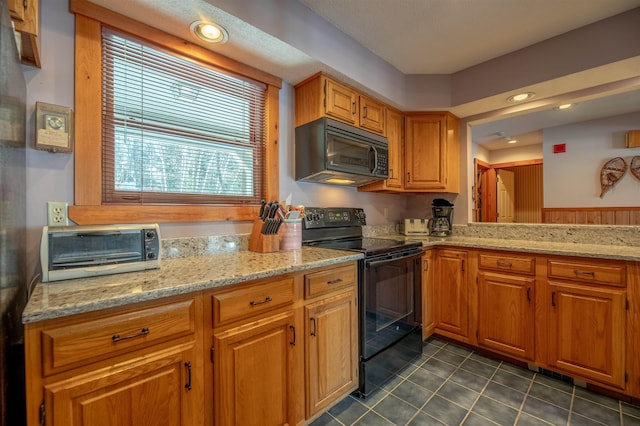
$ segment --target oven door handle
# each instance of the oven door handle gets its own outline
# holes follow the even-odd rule
[[[365,261],[365,267],[376,267],[380,265],[407,259],[420,255],[420,251],[404,255],[395,257],[391,255],[391,256],[386,257],[382,260],[373,260]]]

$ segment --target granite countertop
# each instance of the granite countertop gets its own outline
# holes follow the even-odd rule
[[[537,241],[510,239],[488,238],[461,236],[440,237],[395,235],[381,236],[381,237],[396,238],[401,238],[407,241],[420,241],[426,247],[443,245],[468,248],[502,250],[518,251],[535,254],[565,255],[617,260],[640,261],[640,247],[627,245],[590,244],[570,242]]]
[[[30,297],[22,316],[23,323],[29,323],[134,303],[225,286],[232,284],[357,260],[364,256],[360,253],[320,248],[303,247],[301,250],[270,253],[259,253],[248,251],[240,251],[173,259],[162,260],[160,269],[46,283],[38,283]]]

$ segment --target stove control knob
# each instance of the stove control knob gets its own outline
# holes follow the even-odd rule
[[[307,222],[308,221],[309,222],[313,220],[313,216],[310,212],[309,214],[307,214],[305,218]]]

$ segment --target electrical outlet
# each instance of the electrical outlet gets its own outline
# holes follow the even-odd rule
[[[47,202],[48,220],[48,226],[68,226],[68,216],[67,212],[68,202]]]

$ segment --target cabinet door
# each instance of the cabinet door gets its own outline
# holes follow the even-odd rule
[[[214,335],[214,398],[215,424],[220,425],[266,426],[290,424],[294,424],[291,392],[293,369],[293,353],[295,346],[295,334],[294,311],[287,311],[228,330]]]
[[[381,103],[365,96],[360,96],[359,99],[360,114],[359,119],[359,123],[360,127],[367,130],[378,134],[385,135],[385,106]]]
[[[468,337],[468,292],[466,266],[467,255],[466,251],[450,250],[438,250],[436,256],[436,278],[434,284],[435,324],[436,328],[445,331],[464,337]]]
[[[194,362],[194,349],[182,351],[166,351],[145,357],[120,365],[116,365],[46,385],[45,390],[45,407],[46,415],[51,417],[47,424],[55,426],[104,426],[123,425],[152,426],[163,425],[167,426],[196,425],[203,424],[202,415],[196,409],[199,392],[191,387],[191,379],[202,374],[201,369]]]
[[[478,277],[478,344],[482,346],[525,359],[533,360],[534,354],[534,296],[535,282],[533,278],[492,273],[488,272],[479,272]]]
[[[549,281],[549,356],[550,364],[562,370],[622,388],[624,388],[625,360],[625,314],[626,290],[617,288],[582,286]]]
[[[348,291],[310,304],[305,307],[306,364],[307,408],[307,419],[358,387],[357,363],[358,359],[357,332],[358,334],[356,296],[355,291]]]
[[[446,180],[447,174],[445,152],[445,128],[446,120],[443,114],[408,115],[406,119],[405,142],[405,172],[404,187],[408,190],[444,190],[446,186]]]
[[[25,9],[23,0],[8,0],[8,5],[11,18],[15,21],[24,21],[25,17]]]
[[[325,88],[325,111],[326,115],[341,121],[354,125],[358,125],[357,120],[357,102],[358,98],[357,93],[348,87],[329,79],[326,79]]]
[[[434,250],[427,250],[424,255],[422,261],[423,265],[422,272],[422,291],[423,307],[422,311],[423,315],[423,340],[427,339],[433,332],[435,327],[434,314]]]
[[[386,117],[386,125],[388,144],[388,152],[389,156],[388,161],[388,178],[385,185],[390,188],[402,188],[403,168],[402,136],[403,130],[403,119],[401,113],[387,108]]]

